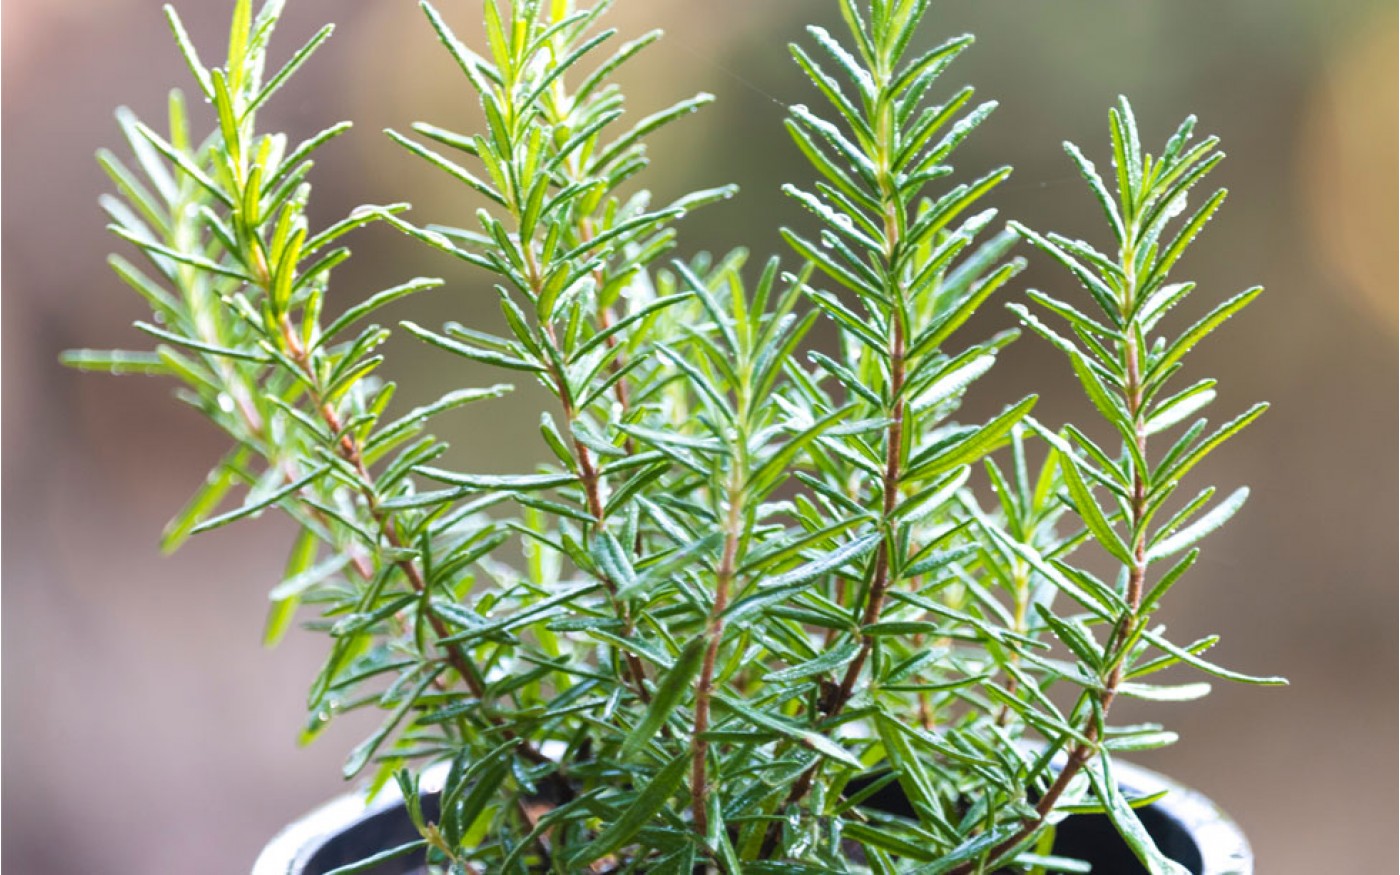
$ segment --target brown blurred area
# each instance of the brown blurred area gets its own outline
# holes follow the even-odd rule
[[[1196,354],[1190,373],[1221,378],[1217,418],[1264,398],[1275,406],[1254,430],[1219,452],[1198,482],[1253,486],[1253,500],[1233,525],[1212,539],[1193,579],[1179,588],[1166,618],[1181,639],[1220,632],[1219,660],[1240,670],[1289,675],[1289,689],[1219,686],[1208,700],[1149,712],[1183,734],[1179,745],[1140,760],[1210,794],[1242,823],[1256,847],[1261,875],[1394,871],[1396,829],[1397,24],[1394,3],[1259,0],[1110,3],[940,0],[926,38],[972,30],[980,41],[944,82],[973,82],[1002,107],[959,154],[963,173],[1011,162],[1018,170],[994,199],[1008,217],[1100,240],[1095,207],[1058,144],[1072,138],[1106,166],[1106,109],[1120,91],[1131,97],[1154,148],[1189,111],[1232,155],[1215,176],[1233,196],[1178,273],[1201,282],[1196,307],[1258,281],[1268,293]],[[188,80],[154,0],[5,0],[3,12],[3,869],[16,875],[242,873],[277,827],[340,789],[339,763],[365,725],[337,726],[307,751],[294,746],[322,643],[299,633],[273,652],[258,646],[268,587],[277,579],[291,531],[277,518],[202,536],[170,559],[157,555],[157,533],[222,452],[222,440],[159,381],[64,372],[56,362],[63,347],[139,345],[140,302],[103,267],[113,247],[95,198],[108,188],[92,153],[119,140],[110,110],[122,102],[159,121],[168,87]],[[813,101],[782,48],[808,18],[835,24],[830,0],[619,0],[615,22],[631,36],[660,23],[671,35],[627,74],[636,115],[695,89],[715,92],[719,103],[656,140],[650,184],[661,193],[737,180],[745,194],[688,220],[684,247],[778,252],[777,226],[802,219],[777,184],[807,175],[781,128],[781,103]],[[357,129],[327,149],[315,174],[315,214],[328,221],[361,202],[413,201],[417,220],[469,224],[472,205],[386,141],[379,129],[427,118],[450,127],[473,124],[472,99],[408,0],[293,0],[274,48],[284,58],[327,19],[340,24],[334,40],[264,113],[263,125],[304,136],[348,116]],[[486,280],[376,229],[362,233],[337,289],[345,302],[416,274],[445,275],[450,285],[392,315],[424,322],[496,320]],[[531,392],[441,423],[458,467],[519,470],[539,458]],[[1033,386],[1044,394],[1037,414],[1053,424],[1085,412],[1061,362],[1034,338],[1024,338],[972,395],[970,418]],[[402,340],[391,348],[392,375],[416,385],[418,401],[449,386],[496,380]],[[217,57],[228,2],[186,1],[180,6],[206,59]],[[1065,280],[1035,258],[1019,287],[1063,288]],[[469,36],[477,3],[441,0],[444,12]],[[1010,324],[999,309],[980,328]]]

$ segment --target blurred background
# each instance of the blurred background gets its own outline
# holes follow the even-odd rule
[[[1232,155],[1214,177],[1233,197],[1177,273],[1201,282],[1194,308],[1258,282],[1268,293],[1194,355],[1189,372],[1222,379],[1217,419],[1264,398],[1275,406],[1249,434],[1218,453],[1197,483],[1252,484],[1255,498],[1232,525],[1212,539],[1193,579],[1177,590],[1167,618],[1181,639],[1220,632],[1219,661],[1246,671],[1288,675],[1289,689],[1220,686],[1209,700],[1152,712],[1183,734],[1180,745],[1139,759],[1209,794],[1241,822],[1255,845],[1262,875],[1394,871],[1396,822],[1397,20],[1389,0],[1188,0],[1124,3],[939,0],[925,39],[973,30],[980,39],[942,86],[971,81],[1002,107],[958,155],[965,175],[1010,162],[1017,170],[992,201],[1028,224],[1103,240],[1096,208],[1058,144],[1070,138],[1107,166],[1106,109],[1118,93],[1130,94],[1153,151],[1189,111]],[[155,0],[5,0],[3,15],[3,506],[3,868],[17,875],[245,873],[264,841],[286,822],[340,790],[339,763],[365,726],[338,725],[308,751],[294,746],[322,643],[296,633],[275,653],[259,648],[261,621],[292,532],[275,517],[202,536],[171,559],[157,555],[157,533],[223,451],[222,439],[159,381],[67,373],[56,365],[61,348],[139,345],[140,302],[103,267],[112,240],[95,201],[108,185],[91,156],[119,139],[110,111],[121,102],[159,123],[168,87],[188,82]],[[719,103],[656,139],[648,184],[664,196],[731,180],[744,195],[686,220],[684,248],[778,252],[778,225],[802,219],[777,185],[808,176],[781,128],[782,104],[813,100],[783,48],[806,20],[835,24],[831,0],[620,0],[612,21],[631,36],[661,24],[671,35],[625,74],[635,116],[697,89],[716,93]],[[409,0],[294,0],[273,47],[284,58],[327,19],[339,22],[335,38],[263,115],[264,126],[300,137],[352,116],[357,130],[325,150],[314,177],[316,215],[329,222],[361,202],[413,201],[417,220],[469,224],[473,205],[378,133],[422,118],[459,129],[476,123],[475,103]],[[392,315],[424,322],[496,322],[486,280],[377,228],[355,238],[356,258],[338,274],[344,302],[416,274],[442,274],[450,283]],[[539,458],[534,395],[524,392],[439,425],[455,447],[449,466],[519,470]],[[1036,339],[1024,337],[970,398],[969,418],[988,415],[1016,392],[1043,391],[1037,415],[1055,424],[1085,411],[1061,360]],[[496,378],[402,340],[390,350],[391,374],[416,384],[419,396]],[[182,10],[205,59],[218,58],[229,2],[189,1]],[[472,43],[477,3],[442,0],[443,10]],[[1066,281],[1036,257],[1020,284],[1062,290]],[[1010,324],[999,307],[972,331]]]

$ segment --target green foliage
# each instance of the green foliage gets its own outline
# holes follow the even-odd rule
[[[782,232],[804,265],[750,270],[745,252],[670,260],[681,218],[733,189],[700,190],[658,207],[638,184],[649,135],[710,101],[701,94],[628,125],[613,74],[658,36],[621,44],[598,24],[608,4],[580,11],[564,0],[485,1],[486,55],[472,52],[426,0],[421,9],[484,111],[485,130],[465,135],[423,122],[391,139],[449,176],[479,208],[461,226],[410,224],[403,204],[365,207],[313,234],[306,217],[312,154],[349,125],[337,125],[290,149],[286,134],[259,132],[255,114],[331,34],[326,27],[268,78],[265,52],[283,3],[238,0],[225,67],[205,67],[172,9],[170,27],[217,124],[196,135],[175,92],[165,135],[119,111],[135,168],[105,150],[98,156],[121,196],[103,199],[115,234],[142,253],[143,267],[112,255],[113,270],[151,305],[154,351],[68,354],[74,367],[168,376],[234,443],[166,533],[163,545],[278,507],[298,528],[283,580],[273,588],[266,640],[279,640],[303,604],[330,648],[309,695],[308,740],[338,713],[380,710],[381,725],[349,755],[344,774],[396,782],[411,800],[426,764],[450,763],[437,823],[409,806],[422,838],[343,871],[419,851],[446,872],[896,872],[1085,871],[1052,851],[1055,822],[1087,807],[1106,810],[1151,872],[1172,872],[1112,780],[1112,753],[1174,742],[1159,725],[1111,727],[1107,714],[1118,695],[1170,701],[1201,695],[1204,684],[1165,686],[1140,680],[1179,663],[1228,679],[1262,683],[1204,660],[1215,638],[1175,645],[1151,615],[1247,493],[1172,502],[1186,472],[1263,410],[1256,407],[1210,433],[1201,419],[1162,453],[1147,438],[1176,428],[1214,399],[1214,380],[1168,389],[1189,350],[1256,297],[1256,289],[1227,300],[1175,337],[1157,337],[1165,315],[1195,288],[1166,276],[1223,200],[1219,191],[1182,222],[1191,190],[1219,160],[1213,137],[1193,144],[1189,119],[1156,158],[1143,153],[1127,102],[1111,113],[1112,186],[1073,145],[1067,148],[1106,214],[1112,251],[1019,225],[988,235],[997,212],[982,207],[1009,167],[952,184],[951,156],[995,105],[970,106],[971,88],[933,97],[970,36],[914,50],[928,0],[840,0],[846,35],[816,29],[792,53],[823,107],[792,106],[786,126],[815,176],[786,188],[810,223]],[[391,414],[396,387],[375,378],[388,330],[365,321],[438,280],[414,279],[349,305],[327,301],[344,234],[380,221],[493,277],[507,333],[401,323],[407,332],[458,357],[537,381],[554,401],[539,421],[544,463],[526,474],[484,475],[434,467],[446,447],[423,433],[428,420],[510,388],[460,389],[401,414]],[[1019,236],[1065,267],[1087,294],[1083,306],[1032,291],[1029,298],[1067,329],[1013,304],[1025,325],[1061,350],[1105,424],[1053,430],[1030,417],[1033,395],[979,425],[955,419],[961,401],[1016,334],[966,339],[967,320],[1023,266],[1004,257]],[[1069,560],[1092,543],[1122,570],[1112,583]],[[892,781],[912,803],[908,818],[862,804]],[[819,319],[831,320],[837,343],[819,351],[807,337]]]

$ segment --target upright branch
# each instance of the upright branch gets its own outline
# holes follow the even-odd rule
[[[257,111],[332,33],[329,25],[320,31],[264,84],[265,49],[281,13],[281,3],[268,2],[256,15],[244,0],[235,4],[227,66],[210,69],[201,64],[174,9],[166,8],[170,24],[200,88],[216,110],[217,128],[208,138],[192,138],[178,92],[171,97],[170,135],[163,137],[124,111],[118,114],[146,179],[134,174],[109,152],[99,156],[126,200],[107,199],[114,232],[146,253],[159,280],[114,255],[113,267],[151,302],[163,327],[139,325],[163,344],[154,354],[73,354],[69,361],[92,368],[106,358],[180,378],[201,408],[238,443],[170,528],[166,545],[278,505],[302,525],[283,584],[276,589],[266,640],[278,639],[303,600],[331,601],[330,614],[352,606],[420,643],[401,679],[447,689],[443,668],[450,667],[473,697],[490,699],[481,671],[464,648],[448,641],[454,630],[435,610],[408,614],[388,580],[396,571],[412,599],[433,602],[436,587],[420,551],[421,515],[397,505],[410,466],[442,449],[426,437],[395,454],[396,448],[419,436],[430,414],[501,394],[501,388],[457,391],[398,420],[382,420],[394,388],[374,381],[386,332],[374,324],[346,337],[347,330],[387,304],[440,283],[422,278],[385,290],[329,321],[322,320],[332,270],[350,255],[338,242],[346,233],[407,206],[367,207],[313,235],[305,214],[310,187],[305,181],[314,151],[350,126],[338,124],[288,151],[286,135],[257,133]],[[339,705],[336,678],[376,627],[366,624],[339,637],[312,695],[313,733]],[[480,726],[517,741],[518,753],[536,765],[547,759],[484,709]],[[216,516],[211,514],[237,479],[254,484],[243,506]],[[365,767],[383,738],[360,749],[346,766],[350,775]],[[386,475],[373,474],[371,466],[382,459]],[[386,733],[403,717],[399,711],[386,726]],[[358,672],[361,683],[379,674]],[[323,544],[330,556],[317,563]]]
[[[1100,204],[1112,230],[1117,252],[1110,257],[1084,242],[1055,234],[1043,235],[1013,222],[1016,232],[1068,269],[1098,307],[1096,316],[1034,289],[1031,300],[1069,323],[1077,343],[1048,327],[1023,307],[1013,306],[1024,323],[1067,355],[1081,386],[1123,445],[1115,459],[1084,431],[1070,424],[1058,435],[1039,429],[1059,455],[1069,502],[1091,539],[1123,566],[1122,588],[1110,586],[1088,572],[1037,555],[1034,549],[997,535],[1087,612],[1083,617],[1059,617],[1043,611],[1051,630],[1082,664],[1083,689],[1063,735],[1050,741],[1065,756],[1028,818],[984,856],[952,871],[961,875],[1008,859],[1031,841],[1083,773],[1141,860],[1153,871],[1184,871],[1156,850],[1112,780],[1106,720],[1116,698],[1124,694],[1163,699],[1165,691],[1132,681],[1181,661],[1229,679],[1278,684],[1276,678],[1248,678],[1213,666],[1197,656],[1213,639],[1178,647],[1151,628],[1152,611],[1197,557],[1196,542],[1226,522],[1244,502],[1248,490],[1241,489],[1203,514],[1215,489],[1206,489],[1155,529],[1153,521],[1189,469],[1266,409],[1260,403],[1205,437],[1206,420],[1199,420],[1154,462],[1148,440],[1205,407],[1214,397],[1214,380],[1202,380],[1170,396],[1163,391],[1189,349],[1258,295],[1257,287],[1225,300],[1175,339],[1150,339],[1166,312],[1195,289],[1192,283],[1167,284],[1167,273],[1224,200],[1225,190],[1217,191],[1168,238],[1167,227],[1185,208],[1189,191],[1223,158],[1212,136],[1192,144],[1193,118],[1188,118],[1168,141],[1159,159],[1143,153],[1131,108],[1124,99],[1110,115],[1116,197],[1075,145],[1065,145]],[[1152,583],[1151,565],[1187,550],[1187,555]],[[1110,631],[1100,644],[1090,632],[1090,623],[1104,623]],[[1175,737],[1165,734],[1134,747],[1167,744]],[[1172,698],[1189,698],[1202,692],[1196,684]],[[1110,494],[1110,508],[1103,508],[1095,488]],[[1143,660],[1154,649],[1162,655]]]
[[[627,414],[626,380],[635,366],[626,356],[635,351],[638,320],[675,301],[648,300],[637,278],[674,243],[672,224],[689,209],[729,195],[729,188],[694,193],[663,209],[650,210],[645,192],[622,203],[616,191],[646,164],[639,155],[643,136],[712,100],[704,93],[645,119],[613,140],[606,139],[622,113],[621,100],[606,76],[656,39],[656,33],[622,46],[589,76],[575,73],[616,31],[591,32],[606,4],[578,12],[565,2],[514,4],[504,19],[488,1],[486,23],[491,58],[480,57],[458,41],[432,6],[424,2],[428,19],[467,77],[487,116],[488,132],[467,137],[423,122],[413,127],[420,136],[477,160],[486,172],[481,177],[441,153],[390,130],[391,138],[483,196],[491,208],[478,211],[481,232],[455,228],[423,230],[398,222],[403,231],[501,278],[501,304],[513,337],[499,338],[451,324],[444,335],[409,325],[412,332],[467,359],[535,374],[559,402],[563,428],[545,420],[546,441],[575,480],[580,505],[591,521],[583,537],[595,556],[613,539],[608,518],[620,510],[609,502],[608,470],[587,438]],[[606,591],[626,639],[635,629],[634,609],[619,595],[621,584],[606,562],[586,561]],[[618,647],[634,696],[650,701],[645,667],[636,653]],[[601,369],[620,409],[612,412],[593,378]],[[617,471],[634,470],[631,438],[624,438],[623,459],[610,464]],[[618,320],[613,307],[631,295],[634,310]],[[580,314],[593,325],[580,331]]]
[[[692,815],[695,831],[703,840],[707,839],[711,829],[708,812],[710,793],[708,766],[710,713],[717,661],[725,627],[725,617],[734,583],[743,518],[743,484],[732,481],[724,494],[726,506],[723,549],[715,577],[716,581],[712,607],[704,632],[704,653],[696,686],[691,751]]]
[[[987,102],[953,121],[972,95],[964,88],[942,105],[926,106],[924,97],[943,70],[972,42],[970,37],[955,38],[909,60],[904,57],[927,3],[889,2],[865,17],[851,1],[841,5],[855,50],[848,50],[822,28],[808,28],[826,58],[821,63],[795,45],[792,54],[836,114],[834,123],[801,106],[792,107],[787,129],[821,176],[812,192],[788,185],[785,190],[820,219],[819,243],[785,229],[786,240],[865,311],[859,316],[839,295],[809,287],[810,300],[834,320],[842,336],[842,360],[813,356],[816,363],[863,415],[882,424],[878,469],[850,470],[849,462],[872,455],[863,433],[823,441],[835,458],[825,473],[832,489],[874,474],[875,490],[858,492],[879,541],[865,565],[851,609],[856,650],[835,681],[825,688],[814,719],[834,722],[855,696],[875,650],[894,583],[920,575],[910,567],[919,542],[930,546],[946,537],[949,503],[969,464],[999,443],[1035,400],[1029,397],[983,427],[933,437],[932,428],[954,410],[963,392],[1011,336],[998,337],[951,357],[941,347],[984,299],[1019,270],[1019,263],[995,264],[1010,242],[1006,234],[975,250],[968,249],[996,212],[988,209],[959,221],[959,217],[1010,173],[1004,167],[929,200],[923,194],[931,182],[952,172],[944,160],[996,106]],[[807,796],[823,761],[817,758],[796,779],[783,805],[791,806]],[[768,832],[762,857],[777,847],[780,827],[776,821]],[[922,511],[915,520],[903,502],[911,495]],[[822,66],[833,64],[844,83]],[[958,257],[971,251],[971,257],[955,268]]]
[[[754,419],[752,387],[744,381],[732,389],[732,408],[724,411],[723,419],[733,422],[716,472],[716,518],[722,520],[723,543],[714,576],[715,582],[712,602],[703,633],[704,651],[698,678],[695,685],[693,728],[691,736],[691,761],[692,815],[695,830],[702,841],[708,840],[711,827],[709,820],[710,789],[708,775],[710,711],[715,681],[716,664],[725,630],[725,623],[741,555],[741,543],[748,529],[746,488],[750,470],[750,443]],[[753,349],[733,349],[740,374],[752,374]],[[734,338],[738,347],[738,335],[732,331],[726,336]]]

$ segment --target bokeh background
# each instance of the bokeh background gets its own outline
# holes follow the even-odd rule
[[[1396,263],[1396,7],[1387,0],[1139,0],[1135,2],[939,0],[927,38],[970,30],[980,39],[946,82],[973,81],[1002,107],[960,153],[964,173],[1011,162],[1018,170],[993,200],[1029,225],[1101,237],[1095,207],[1057,144],[1069,137],[1105,161],[1107,106],[1120,91],[1133,97],[1149,144],[1159,144],[1187,111],[1232,154],[1215,176],[1233,195],[1179,272],[1199,279],[1205,300],[1261,281],[1268,294],[1194,355],[1193,372],[1221,377],[1220,416],[1264,397],[1275,407],[1248,435],[1219,453],[1199,481],[1254,485],[1254,500],[1232,526],[1214,537],[1194,579],[1177,590],[1168,618],[1180,637],[1221,632],[1220,661],[1244,670],[1289,675],[1288,690],[1221,686],[1209,700],[1155,712],[1184,735],[1179,746],[1141,759],[1212,795],[1253,837],[1262,875],[1394,871],[1396,831]],[[112,244],[95,200],[107,186],[91,155],[119,138],[110,111],[120,102],[159,120],[168,87],[188,80],[154,0],[5,0],[3,11],[3,540],[3,868],[17,875],[242,873],[277,827],[340,789],[338,765],[364,725],[339,725],[308,751],[294,745],[321,642],[296,634],[275,653],[258,647],[267,589],[278,573],[291,532],[273,517],[201,537],[172,559],[157,555],[156,534],[222,451],[221,439],[158,381],[66,373],[55,362],[63,347],[139,344],[140,303],[102,265]],[[632,36],[660,23],[671,35],[626,74],[635,114],[697,89],[716,93],[719,103],[658,139],[649,184],[664,194],[734,180],[744,196],[687,220],[685,248],[778,250],[777,226],[801,218],[777,183],[806,176],[780,126],[781,104],[812,100],[782,48],[806,20],[835,23],[831,0],[620,0],[613,21]],[[264,123],[303,136],[347,116],[358,128],[326,150],[315,174],[317,215],[328,221],[361,202],[414,201],[418,219],[468,223],[471,205],[378,133],[422,118],[464,127],[475,123],[474,103],[409,0],[293,0],[275,49],[284,58],[325,19],[340,23],[334,40],[264,114]],[[485,280],[381,230],[363,232],[338,288],[346,302],[414,274],[444,274],[450,286],[400,310],[401,317],[495,321]],[[443,422],[460,467],[520,469],[539,457],[531,393]],[[1033,385],[1045,394],[1037,414],[1054,423],[1085,412],[1060,360],[1027,337],[974,393],[969,416],[982,416]],[[391,350],[392,374],[414,382],[422,394],[494,378],[402,341]],[[182,9],[205,58],[217,57],[229,2],[186,0]],[[475,1],[439,4],[472,43]],[[1065,280],[1036,258],[1023,284],[1062,288]],[[979,329],[1010,323],[994,311]]]

